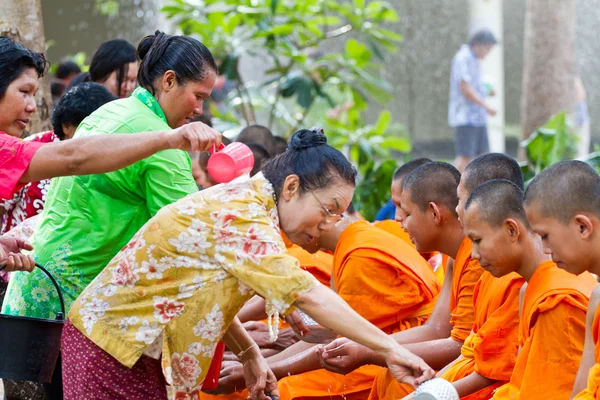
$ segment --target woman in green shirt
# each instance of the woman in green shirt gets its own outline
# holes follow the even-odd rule
[[[165,150],[125,168],[111,173],[72,177],[62,177],[54,180],[48,193],[45,208],[32,240],[34,247],[33,256],[52,273],[61,287],[68,311],[71,304],[117,253],[159,209],[197,191],[197,187],[192,176],[190,159],[185,151],[173,149]],[[137,50],[141,61],[138,77],[139,86],[130,97],[108,103],[89,116],[80,125],[74,137],[84,137],[99,134],[107,135],[106,141],[112,140],[108,135],[149,131],[163,131],[182,126],[201,113],[203,101],[210,96],[216,77],[217,67],[211,52],[198,41],[189,37],[168,35],[158,31],[153,35],[145,37],[140,43]],[[60,308],[55,290],[48,278],[37,269],[29,274],[17,272],[11,278],[2,311],[7,314],[34,317],[53,318]]]

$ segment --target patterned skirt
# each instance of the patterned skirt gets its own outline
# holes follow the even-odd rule
[[[62,359],[64,400],[120,400],[167,400],[167,389],[161,366],[161,362],[143,355],[131,369],[123,365],[109,354],[97,346],[67,320],[64,326],[62,334]]]

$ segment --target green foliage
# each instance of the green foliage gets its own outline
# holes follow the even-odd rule
[[[89,66],[86,62],[86,53],[84,52],[79,52],[74,55],[70,55],[65,58],[72,60],[70,61],[73,61],[81,68],[82,72],[88,72],[89,68]],[[49,71],[50,74],[53,75],[56,73],[56,69],[58,68],[58,63],[55,63],[50,66]]]
[[[560,161],[575,158],[578,139],[569,123],[566,113],[562,112],[554,116],[543,126],[537,129],[535,133],[529,138],[520,144],[526,151],[527,161],[520,164],[527,184],[538,173],[547,167]],[[586,162],[592,166],[600,173],[600,154],[599,149],[595,149],[596,151],[581,158],[581,160]]]
[[[95,0],[95,11],[105,16],[112,17],[118,15],[120,7],[119,0]]]
[[[368,124],[362,117],[366,112],[370,98],[384,105],[391,98],[392,86],[378,76],[384,52],[394,52],[402,37],[396,33],[383,28],[383,24],[398,21],[398,16],[391,4],[385,1],[347,0],[171,0],[162,10],[166,17],[176,21],[183,34],[198,37],[221,62],[220,70],[229,80],[238,82],[237,89],[228,96],[227,109],[213,110],[219,126],[233,127],[236,117],[241,119],[240,125],[260,123],[287,136],[301,127],[319,125],[324,127],[330,144],[344,152],[359,171],[360,177],[355,196],[356,206],[366,218],[373,218],[379,207],[389,199],[391,178],[396,166],[391,152],[408,153],[412,146],[401,125],[393,123],[390,111],[383,111],[375,124]],[[240,59],[247,55],[263,59],[268,80],[262,85],[244,82],[239,72]],[[339,51],[322,52],[324,42],[351,34]],[[265,121],[257,119],[266,114]]]
[[[343,151],[357,168],[359,173],[359,179],[354,198],[355,206],[367,220],[373,220],[378,210],[390,197],[391,180],[394,172],[398,165],[395,159],[391,158],[392,152],[401,153],[409,153],[411,149],[411,144],[403,127],[398,124],[391,123],[391,114],[388,110],[381,112],[375,124],[368,124],[362,119],[359,111],[353,108],[338,118],[327,118],[325,128],[328,134],[330,144]]]

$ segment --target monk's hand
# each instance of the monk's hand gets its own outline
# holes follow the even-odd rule
[[[0,268],[3,272],[20,271],[24,271],[31,272],[35,267],[35,262],[32,256],[22,254],[21,250],[33,250],[33,246],[29,242],[11,237],[4,236],[0,236]]]
[[[317,353],[319,356],[322,367],[329,371],[336,373],[345,375],[353,371],[362,366],[370,363],[374,352],[368,348],[350,340],[345,338],[335,340],[327,345],[317,349]]]
[[[220,133],[202,122],[193,122],[182,126],[167,133],[167,144],[169,148],[180,149],[187,151],[198,152],[210,151],[214,144],[217,148],[220,146],[222,137]]]
[[[243,372],[244,377],[249,394],[250,400],[271,400],[271,398],[279,398],[279,394],[277,386],[277,379],[268,365],[267,361],[263,358],[259,351],[255,348],[242,356]]]
[[[243,365],[237,361],[223,361],[221,368],[218,385],[216,389],[204,392],[211,394],[230,394],[242,390],[246,387],[244,378]]]
[[[285,317],[285,321],[289,324],[295,333],[302,337],[306,336],[306,335],[310,334],[310,330],[304,322],[297,311],[293,312]]]
[[[385,357],[386,363],[390,372],[397,381],[416,387],[422,383],[434,377],[435,373],[432,368],[427,365],[423,360],[398,344],[385,353]]]

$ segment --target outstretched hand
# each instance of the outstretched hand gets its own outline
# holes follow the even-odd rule
[[[35,262],[33,257],[21,253],[22,250],[33,250],[33,246],[29,242],[11,237],[0,236],[0,269],[6,272],[17,271],[24,271],[31,272],[35,267]]]
[[[209,151],[214,144],[218,148],[221,144],[222,137],[220,133],[202,122],[192,122],[173,130],[168,133],[168,142],[169,148],[181,149],[186,151],[199,152],[204,152]]]

